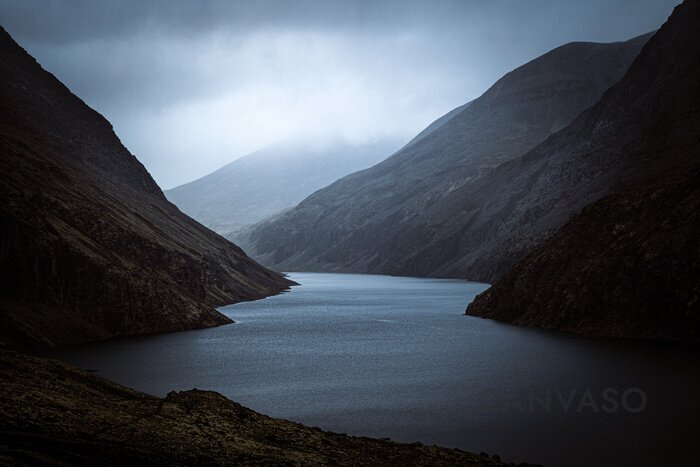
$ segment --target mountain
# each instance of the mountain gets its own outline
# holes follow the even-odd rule
[[[236,246],[192,220],[168,202],[145,168],[120,142],[108,121],[81,101],[14,42],[4,29],[0,29],[0,170],[3,175],[0,190],[0,341],[3,345],[66,344],[126,335],[189,329],[223,324],[231,321],[214,309],[218,305],[264,297],[285,290],[291,282],[255,263]]]
[[[251,228],[239,239],[243,248],[264,264],[286,270],[320,270],[484,279],[470,268],[471,262],[464,259],[472,250],[463,251],[459,246],[469,229],[471,217],[460,212],[470,198],[456,195],[466,191],[498,165],[520,156],[568,124],[579,114],[598,100],[604,91],[620,79],[649,36],[645,35],[626,42],[609,44],[587,43],[571,43],[553,50],[505,75],[481,96],[451,115],[448,121],[438,120],[427,133],[420,136],[385,161],[369,169],[349,175],[310,196],[293,209]],[[476,244],[488,235],[490,226],[484,226],[469,234]]]
[[[508,218],[507,223],[516,226],[517,235],[506,238],[511,244],[553,226],[550,216],[576,215],[521,260],[509,272],[468,306],[467,313],[524,325],[572,331],[592,335],[682,339],[697,340],[700,329],[700,141],[700,28],[700,1],[687,1],[676,8],[667,22],[647,44],[622,81],[607,92],[600,101],[568,127],[520,159],[502,167],[490,181],[496,190],[510,186],[502,203],[526,203],[533,215]]]
[[[345,175],[371,166],[380,161],[397,149],[399,145],[392,141],[380,141],[370,144],[356,145],[340,142],[307,143],[297,142],[272,146],[236,160],[212,173],[195,181],[165,191],[166,197],[184,212],[208,227],[223,235],[229,234],[294,206],[308,195]]]

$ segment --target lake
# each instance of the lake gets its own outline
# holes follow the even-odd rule
[[[509,462],[537,462],[552,466],[627,465],[661,465],[693,459],[700,418],[698,363],[700,356],[697,346],[647,341],[591,339],[512,326],[463,315],[466,305],[488,285],[463,281],[348,274],[290,273],[290,278],[302,284],[279,296],[220,308],[236,324],[211,329],[116,340],[62,349],[54,356],[128,386],[156,395],[194,388],[215,390],[256,411],[337,432],[489,452]]]

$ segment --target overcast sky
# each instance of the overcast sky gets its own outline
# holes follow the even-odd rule
[[[111,122],[125,145],[142,161],[160,185],[166,189],[207,174],[234,159],[265,146],[290,139],[343,140],[360,143],[397,138],[407,141],[441,114],[480,95],[503,74],[553,48],[570,41],[619,41],[659,28],[680,0],[536,0],[452,1],[370,0],[194,1],[0,0],[0,22],[41,64]]]

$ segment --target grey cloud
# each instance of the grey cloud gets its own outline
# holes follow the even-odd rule
[[[164,189],[194,179],[246,153],[285,139],[337,137],[356,142],[386,138],[408,139],[441,114],[476,97],[505,72],[561,44],[574,40],[605,41],[623,40],[659,27],[678,0],[609,0],[571,1],[552,0],[440,1],[395,0],[379,1],[181,1],[6,0],[0,3],[0,22],[28,51],[86,101],[111,120],[123,141],[144,163]]]

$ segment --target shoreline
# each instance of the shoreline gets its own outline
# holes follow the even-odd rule
[[[0,422],[0,459],[22,463],[55,462],[60,461],[109,464],[142,463],[175,465],[192,464],[258,464],[262,463],[324,465],[384,465],[388,464],[434,465],[501,466],[500,457],[414,443],[405,444],[383,439],[349,436],[263,415],[246,408],[215,392],[195,389],[170,393],[164,398],[153,396],[119,385],[88,371],[80,370],[59,361],[33,357],[12,351],[0,350],[0,412],[3,416]]]

